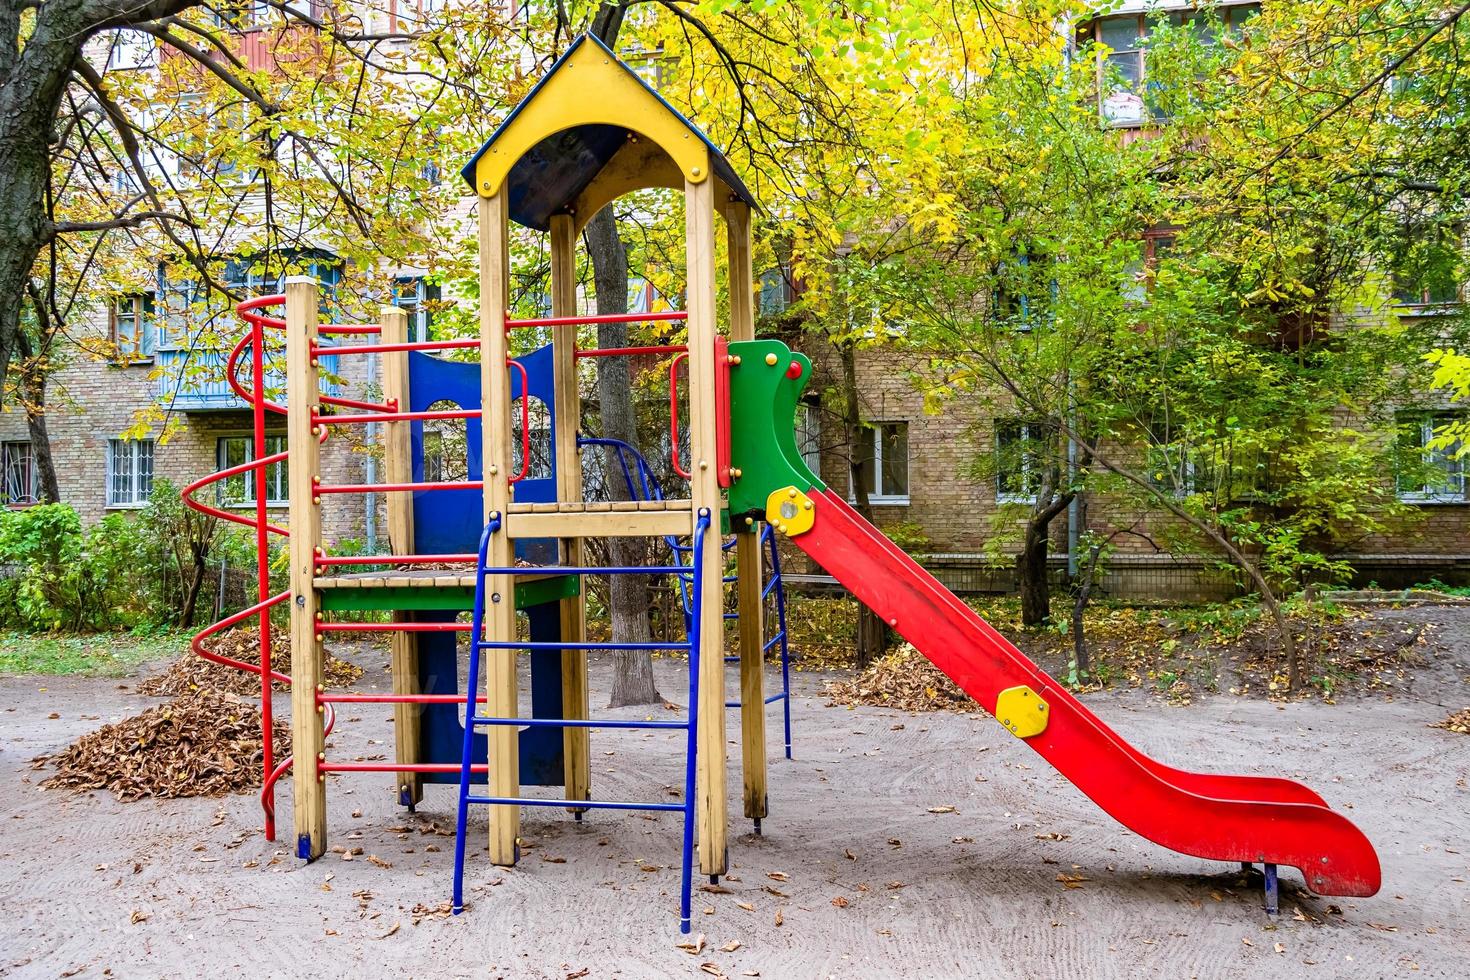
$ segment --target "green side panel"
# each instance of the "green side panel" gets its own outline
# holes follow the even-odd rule
[[[320,594],[322,607],[325,611],[451,610],[466,611],[473,609],[474,589],[466,586],[433,588],[417,587],[365,587],[323,589]],[[515,603],[517,608],[525,608],[575,596],[579,593],[579,582],[576,576],[565,575],[552,578],[520,583],[515,586]]]
[[[740,356],[740,363],[730,369],[731,465],[742,473],[728,490],[729,512],[735,519],[754,512],[763,514],[769,493],[791,485],[803,490],[826,489],[825,484],[803,462],[795,437],[796,411],[800,396],[812,376],[810,359],[775,340],[731,342],[728,353]],[[787,373],[793,361],[802,367],[799,376],[793,379]],[[775,364],[767,364],[768,356],[775,355]]]

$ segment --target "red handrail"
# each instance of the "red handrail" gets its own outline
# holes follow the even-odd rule
[[[646,345],[614,348],[601,348],[577,349],[574,353],[575,358],[591,358],[621,356],[656,355],[687,352],[687,345]]]
[[[664,311],[653,313],[637,313],[550,317],[523,319],[509,319],[505,320],[507,329],[599,324],[604,323],[632,323],[682,321],[687,319],[687,311]]]

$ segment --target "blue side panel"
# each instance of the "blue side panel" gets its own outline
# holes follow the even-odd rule
[[[455,554],[475,552],[483,526],[483,493],[478,490],[434,490],[414,492],[414,550],[420,554]],[[471,410],[481,407],[479,363],[448,361],[417,351],[409,353],[410,411],[424,411],[443,402]],[[516,359],[526,369],[526,385],[532,398],[545,403],[551,427],[551,476],[515,483],[516,501],[547,502],[556,500],[555,465],[555,406],[551,349],[549,345]],[[422,633],[418,635],[419,682],[422,693],[459,694],[457,638],[454,634]],[[562,733],[552,728],[522,729],[520,740],[521,781],[526,785],[559,785],[563,782]],[[459,762],[464,739],[460,704],[423,705],[421,717],[421,758],[427,762]],[[531,656],[533,717],[560,717],[560,653],[540,651]],[[559,617],[555,603],[528,609],[532,640],[559,641]],[[467,419],[466,424],[468,480],[482,479],[481,420]],[[555,540],[518,540],[517,557],[540,564],[554,564],[558,557]],[[424,480],[423,423],[412,422],[413,480]],[[458,783],[459,773],[423,775],[424,783]],[[520,370],[510,369],[511,398],[520,399],[522,386]],[[424,620],[453,620],[455,613],[419,612]],[[484,764],[483,744],[475,761]]]

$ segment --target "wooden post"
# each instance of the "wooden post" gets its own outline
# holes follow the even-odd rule
[[[389,484],[413,482],[411,423],[406,421],[384,423],[382,442],[386,480]],[[413,695],[418,693],[417,634],[395,631],[390,639],[392,685],[394,695]],[[403,493],[385,493],[390,552],[395,555],[415,554],[412,495]],[[396,761],[407,766],[420,763],[420,724],[422,705],[401,703],[394,705]],[[385,401],[396,404],[398,412],[410,409],[409,356],[404,350],[382,354],[382,387]],[[380,343],[399,344],[408,341],[407,315],[400,307],[384,306],[381,315]],[[413,807],[424,798],[420,773],[405,771],[395,775],[400,805]],[[400,611],[394,614],[397,622],[413,619],[413,612]]]
[[[714,178],[697,183],[686,181],[687,317],[690,380],[691,454],[691,500],[696,523],[702,513],[712,520],[698,575],[702,595],[700,622],[700,680],[698,732],[698,790],[697,809],[702,874],[724,875],[727,863],[727,810],[725,696],[723,649],[723,557],[719,544],[720,493],[717,478],[714,355],[716,308],[714,228]]]
[[[502,527],[490,540],[487,559],[491,567],[511,568],[515,561],[508,527],[511,465],[511,435],[506,317],[509,299],[508,198],[504,185],[492,197],[479,197],[480,305],[480,349],[481,365],[484,505],[487,520],[500,518]],[[517,650],[494,649],[485,651],[487,714],[492,717],[514,717],[518,711],[517,682]],[[489,784],[491,796],[517,797],[520,791],[517,727],[509,725],[489,726]],[[485,640],[505,642],[515,640],[514,582],[511,574],[497,574],[486,577]],[[495,865],[510,866],[516,863],[520,811],[517,805],[499,804],[490,806],[490,858]]]
[[[553,329],[553,372],[555,391],[557,501],[579,503],[583,498],[580,452],[576,442],[580,424],[580,400],[575,355],[577,334],[575,327]],[[572,216],[560,213],[550,218],[552,316],[561,317],[576,315],[575,230]],[[584,728],[563,729],[565,797],[569,799],[590,799],[590,731]],[[586,650],[562,651],[562,688],[563,718],[584,720],[590,716]],[[579,589],[578,595],[560,600],[561,641],[570,642],[586,639],[584,593]],[[561,559],[566,566],[583,566],[582,538],[566,538],[561,540]]]
[[[737,599],[740,660],[741,742],[745,816],[757,822],[767,816],[766,709],[764,691],[763,559],[759,524],[736,534]],[[751,248],[751,217],[749,205],[735,200],[726,207],[726,218],[731,341],[754,340],[753,275]]]
[[[314,490],[320,474],[319,431],[311,419],[320,409],[318,374],[311,351],[318,338],[318,283],[311,277],[288,277],[285,282],[286,307],[289,480],[290,629],[291,639],[293,766],[293,807],[298,857],[311,861],[320,856],[326,847],[326,807],[324,775],[318,769],[324,746],[323,718],[316,700],[323,681],[323,651],[317,627],[320,604],[314,581],[321,548],[320,498]]]

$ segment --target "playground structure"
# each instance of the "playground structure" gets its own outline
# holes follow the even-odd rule
[[[327,773],[391,772],[403,806],[416,806],[429,782],[458,782],[454,909],[462,909],[469,807],[488,807],[491,863],[516,864],[521,809],[646,809],[682,815],[681,929],[689,931],[692,864],[715,880],[727,870],[726,708],[739,707],[744,815],[758,823],[767,816],[766,708],[781,700],[790,755],[790,708],[779,550],[773,529],[823,567],[1097,804],[1141,837],[1196,857],[1262,866],[1269,910],[1275,911],[1277,865],[1293,865],[1321,895],[1371,895],[1379,888],[1379,862],[1366,837],[1311,790],[1285,779],[1186,772],[1160,764],[1134,749],[852,509],[803,464],[793,420],[812,365],[779,341],[755,339],[750,234],[754,199],[718,150],[594,37],[575,41],[463,170],[477,196],[480,252],[479,338],[407,342],[405,313],[388,308],[377,325],[320,324],[316,281],[288,279],[285,294],[241,304],[250,329],[229,358],[229,381],[254,409],[256,458],[185,488],[190,505],[254,527],[262,559],[257,604],[205,630],[194,642],[199,655],[262,674],[263,720],[269,730],[271,678],[291,683],[294,760],[272,760],[266,739],[266,835],[274,836],[274,782],[291,771],[296,853],[311,861],[327,846]],[[684,311],[597,317],[576,314],[575,244],[586,221],[619,196],[650,187],[683,189],[686,207],[687,284]],[[671,356],[671,447],[688,496],[668,498],[634,447],[581,436],[576,364],[587,357]],[[587,652],[653,648],[688,656],[687,711],[679,721],[594,719],[588,701]],[[684,778],[680,802],[599,801],[591,788],[590,732],[613,728],[664,729],[681,736]],[[582,581],[590,575],[670,576],[684,598],[684,637],[639,644],[588,641]],[[332,633],[382,631],[392,635],[392,695],[329,694],[322,688],[323,638]],[[391,556],[331,556],[321,542],[320,501],[326,494],[386,493]],[[393,703],[396,753],[392,764],[329,761],[323,749],[338,703]],[[509,318],[509,222],[551,234],[551,317],[523,320]],[[331,485],[320,479],[319,446],[338,426],[383,424],[386,483]],[[289,456],[290,590],[271,596],[264,558],[269,535],[287,532],[266,520],[265,468]],[[422,424],[441,419],[466,420],[470,479],[452,483],[424,479]],[[579,350],[576,328],[599,322],[683,321],[686,344]],[[382,356],[383,403],[322,395],[320,357]],[[586,565],[586,539],[619,536],[663,538],[673,558],[661,567]],[[207,484],[246,473],[258,480],[254,522],[192,499]],[[215,656],[205,642],[213,632],[253,620],[262,634],[260,666]],[[582,449],[602,452],[624,477],[625,500],[584,501]],[[286,333],[285,403],[268,401],[263,388],[266,329]],[[551,418],[551,474],[531,477],[531,401],[543,402]],[[727,702],[724,585],[735,586],[740,697]],[[292,655],[289,677],[269,663],[270,611],[289,600]],[[724,216],[728,260],[727,337],[717,329],[715,216]],[[676,371],[688,364],[689,466],[681,466]],[[512,360],[510,330],[549,328],[550,345]],[[288,452],[265,455],[265,418],[269,411],[287,416]],[[783,690],[765,695],[764,655],[780,644]],[[531,716],[517,710],[520,654],[530,656]],[[333,613],[388,609],[389,622],[346,622]],[[457,636],[469,634],[468,683],[459,691]],[[479,363],[446,361],[432,355],[449,350],[477,350]],[[562,786],[561,798],[523,795],[526,786]],[[246,351],[251,358],[252,388],[235,378]],[[410,571],[351,572],[386,560]],[[775,597],[777,628],[766,630],[766,605]],[[528,640],[518,635],[516,611],[526,613]],[[262,311],[285,303],[283,319]]]

